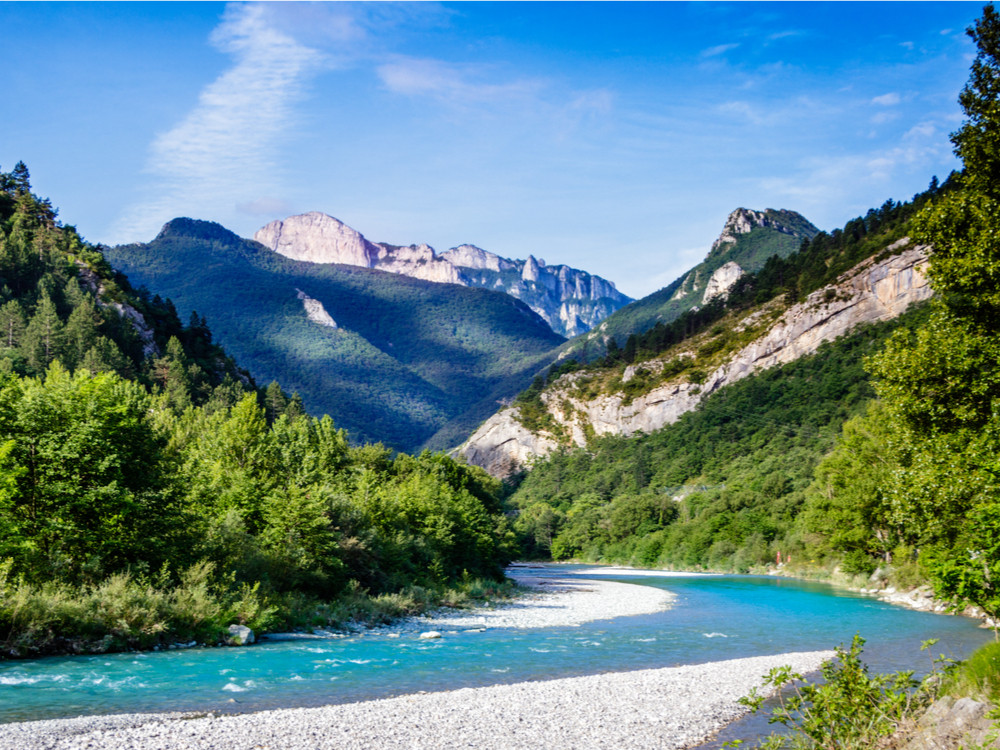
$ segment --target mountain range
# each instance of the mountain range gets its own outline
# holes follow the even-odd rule
[[[466,244],[439,254],[426,245],[398,246],[374,243],[338,220],[317,211],[266,224],[250,241],[214,223],[182,218],[167,223],[154,241],[107,249],[106,259],[138,284],[171,299],[182,315],[199,314],[208,320],[219,342],[263,384],[276,379],[286,390],[298,392],[310,413],[328,413],[358,441],[380,441],[398,450],[447,449],[461,444],[473,431],[553,363],[586,358],[588,351],[602,355],[607,343],[694,308],[708,291],[723,298],[731,277],[721,287],[719,269],[740,263],[752,270],[771,255],[786,255],[816,228],[792,211],[738,209],[731,216],[705,262],[669,287],[671,298],[682,285],[689,293],[663,307],[660,292],[620,308],[628,299],[602,278],[565,266],[547,266],[536,258],[510,260]],[[598,328],[566,342],[551,326],[552,319],[574,331],[596,321]]]
[[[394,449],[417,450],[444,429],[441,442],[455,444],[494,410],[498,399],[524,389],[536,370],[552,359],[551,351],[565,340],[524,304],[508,294],[450,284],[442,284],[363,267],[295,260],[240,237],[218,224],[190,219],[176,219],[166,224],[153,242],[109,248],[105,257],[133,281],[171,299],[184,316],[196,311],[208,320],[216,337],[239,362],[244,362],[261,384],[277,379],[286,390],[299,393],[310,413],[329,415],[357,441],[382,441]]]
[[[310,212],[270,223],[256,232],[253,239],[272,250],[293,259],[326,264],[342,264],[380,270],[435,282],[477,287],[504,292],[522,301],[543,318],[555,332],[567,337],[575,336],[587,330],[633,300],[617,290],[612,282],[566,265],[546,266],[545,261],[530,255],[525,261],[504,258],[469,244],[461,245],[438,254],[427,244],[400,246],[370,242],[362,234],[329,215],[318,212]]]

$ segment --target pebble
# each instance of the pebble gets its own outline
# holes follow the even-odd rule
[[[614,673],[422,694],[319,708],[277,710],[238,715],[200,716],[173,714],[97,717],[3,725],[0,729],[0,750],[180,750],[190,748],[237,750],[266,747],[288,750],[394,750],[398,748],[512,750],[535,747],[551,750],[593,749],[674,750],[699,744],[746,711],[736,700],[762,684],[762,677],[773,667],[788,665],[802,673],[816,670],[833,652],[810,652],[749,658],[682,667]]]

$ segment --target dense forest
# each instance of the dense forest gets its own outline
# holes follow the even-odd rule
[[[933,248],[927,272],[935,294],[931,301],[891,324],[867,328],[821,348],[815,355],[724,388],[675,424],[646,437],[593,439],[587,449],[564,452],[536,464],[511,497],[520,510],[516,525],[525,545],[536,554],[676,567],[751,570],[776,561],[808,575],[825,568],[867,576],[877,570],[903,586],[929,580],[940,596],[1000,615],[1000,328],[1000,253],[995,234],[1000,222],[1000,18],[991,4],[969,32],[979,50],[959,100],[967,119],[951,139],[965,169],[904,204],[890,202],[830,234],[820,233],[787,258],[771,258],[758,273],[744,277],[717,313],[707,307],[692,318],[638,332],[621,348],[612,345],[598,367],[613,368],[647,357],[711,324],[724,307],[762,302],[779,294],[796,301],[864,258],[876,256],[904,234]],[[529,404],[544,385],[541,379],[520,400]]]
[[[447,597],[452,601],[483,587],[475,579],[502,580],[502,568],[515,552],[500,504],[500,484],[481,471],[428,452],[412,458],[377,444],[353,447],[329,417],[313,418],[275,382],[261,391],[214,343],[203,318],[194,313],[185,328],[170,301],[133,291],[124,277],[113,273],[100,251],[58,220],[49,202],[32,193],[27,167],[20,163],[9,173],[0,173],[0,316],[4,333],[0,345],[0,630],[4,655],[27,655],[60,650],[107,650],[194,638],[214,643],[229,623],[247,623],[256,628],[337,623],[355,617],[401,614]]]
[[[427,445],[444,449],[456,445],[495,409],[498,399],[516,394],[554,357],[553,350],[565,341],[525,304],[502,292],[431,282],[368,268],[295,261],[238,236],[216,223],[178,218],[167,223],[153,242],[108,248],[104,255],[133,280],[169,296],[185,314],[196,311],[207,318],[216,336],[234,357],[264,382],[274,380],[299,393],[312,415],[329,414],[357,442],[380,441],[397,450],[416,451]],[[321,303],[337,327],[320,326],[306,317],[300,292]]]

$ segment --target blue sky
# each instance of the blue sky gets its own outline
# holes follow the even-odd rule
[[[273,219],[313,209],[330,213],[374,240],[400,244],[426,242],[440,250],[468,242],[508,257],[538,257],[599,273],[636,298],[664,286],[701,259],[735,207],[794,209],[828,231],[888,199],[905,200],[957,166],[947,135],[962,122],[957,100],[975,50],[963,31],[980,13],[982,4],[957,2],[829,3],[37,3],[1,2],[0,23],[5,62],[0,111],[0,169],[26,161],[35,187],[91,242],[149,241],[171,217],[188,216],[219,222],[245,237]]]

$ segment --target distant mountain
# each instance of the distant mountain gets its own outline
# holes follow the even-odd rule
[[[320,212],[311,212],[270,223],[255,233],[254,240],[289,258],[317,263],[342,264],[380,270],[435,282],[484,288],[507,293],[521,300],[537,313],[559,334],[570,337],[583,333],[632,300],[617,290],[612,282],[565,265],[547,266],[544,261],[529,255],[528,260],[510,260],[468,244],[439,253],[426,244],[399,246],[370,242],[360,233],[336,219]]]
[[[312,414],[328,413],[357,440],[382,441],[394,448],[411,451],[428,443],[440,445],[459,443],[478,423],[496,409],[497,401],[524,389],[535,372],[551,360],[550,352],[564,340],[525,304],[504,293],[427,281],[364,267],[296,260],[240,237],[218,224],[181,218],[169,222],[151,243],[113,247],[105,252],[109,262],[139,284],[171,299],[184,316],[196,311],[209,321],[215,336],[262,384],[277,379],[286,391],[297,391]],[[355,247],[367,253],[369,245],[356,242]]]
[[[642,333],[659,322],[669,323],[687,311],[704,305],[727,292],[744,274],[759,271],[771,256],[786,257],[797,251],[803,242],[819,234],[819,229],[796,211],[768,209],[763,211],[739,208],[729,215],[719,236],[714,242],[704,261],[664,288],[615,312],[590,333],[573,344],[573,349],[582,349],[593,340],[599,345],[587,348],[589,352],[597,353],[603,350],[603,342],[612,336],[620,343],[633,333]]]

